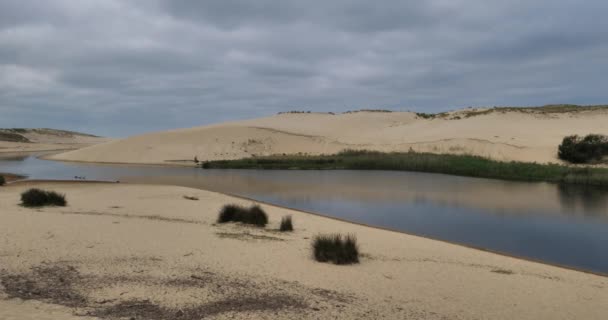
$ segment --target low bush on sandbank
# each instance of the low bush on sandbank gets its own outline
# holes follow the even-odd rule
[[[5,180],[4,176],[0,176],[0,186],[2,186],[6,184],[6,178]]]
[[[66,206],[67,202],[64,195],[58,193],[54,191],[49,191],[33,188],[22,193],[21,196],[22,205],[26,207],[58,206]]]
[[[217,222],[219,223],[238,222],[263,227],[268,223],[268,217],[265,211],[258,205],[254,205],[248,208],[233,204],[229,204],[224,206],[221,210],[219,214]]]
[[[344,236],[340,234],[332,234],[328,235],[316,235],[312,243],[313,255],[316,261],[323,262],[329,262],[340,265],[359,263],[359,251],[356,238],[354,235],[348,235]]]
[[[558,157],[563,160],[573,163],[579,164],[588,163],[598,163],[603,161],[606,156],[608,156],[608,136],[596,134],[590,134],[583,137],[576,135],[566,136],[558,148]]]
[[[292,216],[286,216],[284,217],[283,217],[280,224],[280,229],[278,229],[282,232],[287,232],[295,230],[293,228]]]

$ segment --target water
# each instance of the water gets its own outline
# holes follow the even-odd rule
[[[526,183],[422,173],[377,171],[273,171],[251,170],[206,170],[191,168],[147,166],[75,164],[41,160],[29,155],[0,156],[0,172],[27,174],[31,179],[71,179],[75,176],[83,176],[90,179],[146,183],[161,183],[206,189],[239,195],[267,202],[358,222],[497,251],[539,260],[608,274],[608,190],[541,183]]]

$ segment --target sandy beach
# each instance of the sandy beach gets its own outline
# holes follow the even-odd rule
[[[504,161],[518,161],[548,163],[558,163],[557,148],[565,136],[576,134],[583,135],[591,133],[608,134],[608,109],[582,108],[578,111],[548,113],[538,109],[526,112],[519,111],[484,109],[461,109],[442,116],[428,119],[411,112],[361,112],[340,114],[316,113],[287,113],[264,118],[146,134],[113,141],[53,156],[55,160],[118,163],[175,164],[191,163],[195,156],[200,160],[235,159],[257,156],[284,154],[331,154],[347,149],[367,149],[387,152],[412,150],[422,152],[477,155]]]
[[[356,319],[604,319],[608,313],[608,278],[522,260],[419,237],[367,227],[263,204],[271,220],[265,230],[236,224],[217,225],[215,221],[220,208],[227,203],[250,205],[250,201],[202,190],[169,186],[121,184],[26,182],[0,188],[0,276],[4,300],[0,300],[0,319],[84,319],[88,316],[99,318],[174,319],[280,318],[307,319],[329,318]],[[357,236],[363,256],[360,265],[340,266],[315,262],[311,256],[310,241],[317,233],[351,233]],[[30,209],[19,206],[19,193],[33,185],[67,194],[68,206]],[[292,234],[276,232],[281,216],[293,215],[295,230]],[[185,199],[184,196],[198,197],[196,201]]]

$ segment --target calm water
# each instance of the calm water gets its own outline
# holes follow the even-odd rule
[[[289,207],[322,213],[326,215],[493,250],[559,264],[608,273],[608,191],[591,188],[567,187],[543,183],[524,183],[420,173],[376,171],[272,171],[250,170],[205,170],[193,168],[175,168],[142,166],[73,164],[41,160],[28,155],[14,156],[0,155],[0,171],[25,174],[34,179],[71,179],[75,176],[83,176],[90,180],[119,180],[127,182],[162,183],[206,189],[240,195]]]

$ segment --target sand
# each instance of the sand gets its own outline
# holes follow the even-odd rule
[[[566,135],[595,133],[608,134],[608,109],[590,109],[586,111],[553,113],[537,112],[497,111],[466,117],[478,109],[466,109],[453,112],[444,118],[424,119],[411,112],[363,112],[333,115],[320,113],[300,114],[283,114],[264,118],[185,129],[145,134],[56,155],[54,159],[72,161],[163,164],[191,163],[195,156],[200,160],[234,159],[255,156],[304,153],[310,154],[335,153],[348,148],[387,151],[415,151],[439,153],[472,154],[507,161],[513,160],[545,163],[561,161],[557,157],[557,146]]]
[[[215,225],[216,212],[226,203],[250,204],[250,201],[202,190],[169,186],[83,183],[19,183],[0,188],[0,272],[5,300],[0,300],[0,319],[84,319],[84,315],[146,319],[197,319],[203,316],[210,319],[244,318],[283,319],[606,319],[608,315],[608,278],[517,259],[414,236],[367,227],[263,204],[272,222],[264,230],[235,224]],[[351,233],[357,235],[363,255],[359,265],[339,266],[315,262],[310,255],[310,241],[315,234],[334,232]],[[67,194],[69,206],[64,208],[27,209],[19,206],[19,193],[33,185]],[[292,234],[276,232],[281,216],[293,215],[295,230]],[[183,196],[197,197],[196,202]]]

